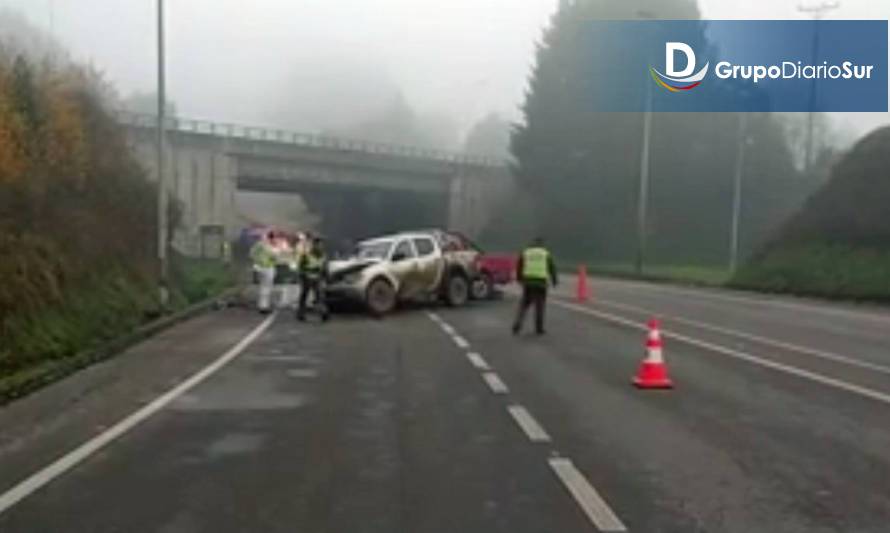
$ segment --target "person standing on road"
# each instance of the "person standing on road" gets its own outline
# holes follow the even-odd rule
[[[273,294],[276,308],[282,309],[286,307],[289,290],[288,289],[290,281],[290,267],[291,249],[288,237],[283,231],[276,233],[276,237],[273,242],[273,249],[275,256],[275,268]]]
[[[518,257],[517,266],[517,280],[522,284],[523,290],[516,317],[512,327],[513,334],[519,334],[523,326],[525,317],[529,307],[535,306],[535,321],[536,333],[540,335],[545,334],[544,321],[548,287],[551,283],[555,288],[558,284],[558,274],[552,254],[544,246],[543,238],[538,237],[533,241],[532,245],[523,250]]]
[[[253,246],[250,251],[250,256],[253,263],[254,271],[257,274],[259,287],[258,294],[258,308],[261,313],[265,314],[270,312],[271,298],[274,283],[276,260],[276,256],[272,243],[275,237],[274,232],[270,231],[262,236]]]
[[[299,268],[301,283],[301,287],[297,315],[297,320],[304,321],[307,308],[307,300],[311,291],[313,299],[313,306],[321,310],[322,320],[326,321],[328,317],[328,311],[324,300],[323,287],[327,273],[327,258],[324,248],[323,240],[316,236],[312,240],[309,250],[301,256]]]
[[[298,295],[298,286],[299,278],[298,269],[300,260],[301,246],[300,235],[290,235],[288,238],[288,248],[282,252],[282,262],[287,266],[282,269],[285,271],[282,292],[282,302],[281,307],[286,308],[295,308]]]

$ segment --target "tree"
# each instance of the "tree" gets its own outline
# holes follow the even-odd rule
[[[465,138],[463,148],[465,152],[475,154],[486,155],[505,160],[510,157],[509,145],[510,141],[511,127],[510,123],[498,113],[490,113],[474,125]]]
[[[593,19],[634,19],[653,3],[646,0],[619,2],[592,0],[561,3],[536,50],[536,58],[522,109],[524,118],[511,137],[511,150],[516,160],[515,172],[521,187],[533,198],[540,230],[562,254],[604,261],[631,262],[636,250],[638,189],[643,121],[641,113],[598,113],[588,104],[594,95],[612,88],[590,81],[606,79],[613,61],[627,61],[627,57],[615,58],[587,22]],[[732,200],[732,179],[739,147],[738,116],[731,114],[707,113],[655,113],[652,124],[648,218],[648,259],[655,262],[724,262],[727,254]],[[780,122],[770,114],[753,118],[749,130],[754,142],[749,149],[745,168],[746,190],[751,196],[745,201],[745,246],[748,251],[786,216],[801,196],[791,184],[797,176]],[[698,19],[699,11],[691,0],[666,0],[657,6],[660,19]],[[702,46],[709,46],[703,29],[698,39]]]

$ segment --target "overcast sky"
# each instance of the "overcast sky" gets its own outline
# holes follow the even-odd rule
[[[325,114],[337,115],[341,121],[359,119],[399,90],[418,111],[448,116],[465,127],[491,110],[516,117],[533,57],[534,43],[558,2],[554,0],[168,0],[168,62],[169,90],[181,114],[201,118],[292,127],[319,128]],[[35,25],[48,29],[80,60],[88,60],[102,70],[122,94],[137,90],[152,90],[155,82],[155,0],[0,0],[0,6],[20,11]],[[700,0],[705,19],[799,18],[796,0]],[[842,7],[830,14],[831,18],[889,18],[890,3],[885,0],[842,0]],[[889,119],[885,116],[844,116],[844,123],[864,130]]]

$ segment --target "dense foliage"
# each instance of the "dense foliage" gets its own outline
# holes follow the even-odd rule
[[[7,374],[42,360],[70,355],[71,351],[118,329],[119,322],[140,322],[141,310],[154,305],[144,292],[151,281],[154,250],[154,189],[129,154],[122,132],[103,106],[104,86],[92,72],[62,61],[34,61],[8,50],[0,50],[0,258],[0,372]],[[102,305],[94,305],[96,291],[102,291]],[[63,320],[69,315],[77,320]]]
[[[890,128],[882,128],[868,135],[855,145],[834,167],[829,182],[808,200],[801,211],[789,221],[777,238],[764,247],[739,274],[733,282],[738,285],[751,288],[807,294],[890,300],[890,219],[887,208],[890,203]]]
[[[564,1],[541,40],[523,108],[524,118],[512,137],[512,150],[517,162],[515,170],[521,189],[534,205],[533,219],[538,220],[538,229],[561,255],[601,263],[632,263],[636,248],[636,222],[643,116],[637,113],[595,113],[587,103],[599,85],[589,83],[591,72],[609,69],[610,53],[589,47],[586,22],[592,19],[676,18],[693,19],[700,17],[695,2],[688,0],[645,1]],[[733,179],[740,140],[738,114],[655,113],[653,117],[647,260],[650,264],[725,265],[728,258]],[[749,116],[747,156],[744,171],[742,226],[742,250],[746,254],[752,251],[797,207],[812,186],[795,168],[780,116],[767,114]],[[491,234],[507,233],[493,226]]]

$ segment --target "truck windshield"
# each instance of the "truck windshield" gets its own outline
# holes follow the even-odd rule
[[[393,244],[393,241],[372,241],[374,242],[360,243],[358,246],[356,256],[360,259],[384,259],[389,256],[389,252]]]

